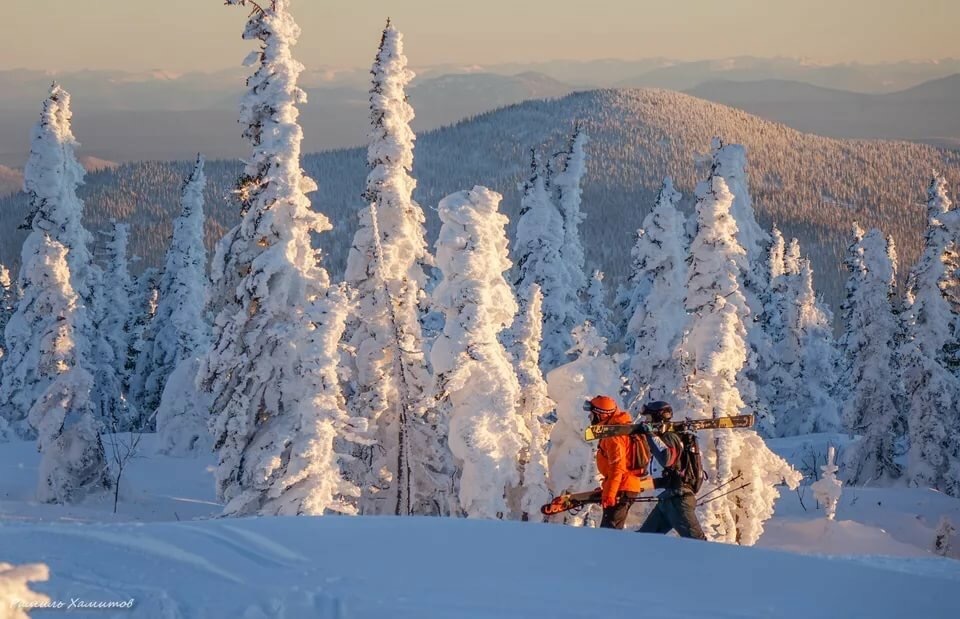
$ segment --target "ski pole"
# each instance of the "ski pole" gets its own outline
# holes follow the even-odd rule
[[[733,493],[749,486],[750,484],[749,482],[722,494],[713,497],[705,501],[697,503],[697,507],[701,506],[718,499]]]
[[[726,486],[736,481],[742,477],[742,471],[736,475],[736,476],[717,486],[713,489],[709,491],[698,497],[698,501],[702,500]]]

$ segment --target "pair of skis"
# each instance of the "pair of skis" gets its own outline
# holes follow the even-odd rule
[[[752,428],[755,422],[754,416],[749,414],[709,419],[698,419],[663,422],[658,424],[650,424],[640,423],[625,425],[595,425],[588,427],[585,433],[585,440],[592,441],[616,436],[646,434],[646,428],[655,433],[672,432],[686,432],[713,429]]]

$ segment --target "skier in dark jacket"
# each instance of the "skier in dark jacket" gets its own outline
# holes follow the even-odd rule
[[[651,418],[650,431],[647,435],[653,457],[657,459],[663,470],[662,477],[655,480],[655,487],[665,489],[658,497],[658,503],[637,532],[665,534],[674,528],[681,537],[705,540],[706,538],[696,515],[696,495],[689,479],[689,472],[681,470],[681,457],[684,447],[682,438],[675,432],[658,432],[657,426],[672,419],[672,408],[667,402],[658,401],[645,404],[641,412]],[[700,457],[698,452],[695,457]]]

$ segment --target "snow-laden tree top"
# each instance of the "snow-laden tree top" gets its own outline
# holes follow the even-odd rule
[[[32,210],[30,222],[34,230],[48,233],[67,248],[67,260],[71,273],[71,283],[81,298],[89,302],[90,293],[88,277],[92,258],[88,248],[93,236],[82,226],[83,203],[76,195],[77,187],[83,183],[85,171],[76,158],[75,151],[79,144],[72,133],[71,122],[70,94],[55,82],[51,87],[49,97],[43,102],[40,121],[33,128],[30,154],[24,170],[24,188],[30,197]]]

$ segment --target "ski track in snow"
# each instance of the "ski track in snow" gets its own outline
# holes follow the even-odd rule
[[[109,530],[99,530],[93,526],[85,527],[44,527],[44,531],[50,535],[72,536],[89,539],[115,546],[122,546],[137,551],[154,555],[196,568],[235,583],[243,583],[244,580],[212,563],[203,557],[171,544],[146,536],[150,533],[146,531],[141,535],[134,536],[117,529]]]
[[[293,552],[280,544],[273,542],[255,533],[224,525],[215,528],[207,526],[187,525],[184,529],[206,538],[255,564],[261,565],[265,563],[278,568],[288,567],[293,563],[306,563],[308,559]],[[250,548],[244,547],[242,542],[250,544]],[[223,528],[227,533],[219,531]]]

